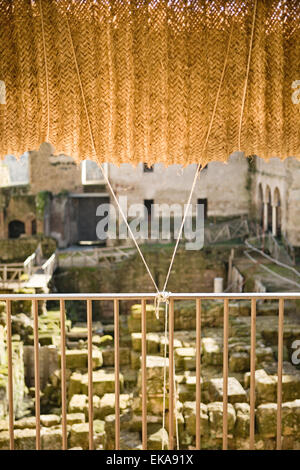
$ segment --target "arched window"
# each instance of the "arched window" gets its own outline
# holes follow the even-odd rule
[[[19,238],[21,234],[24,234],[25,232],[25,225],[22,221],[18,220],[14,220],[9,223],[9,238]]]
[[[265,201],[267,204],[267,225],[266,229],[269,231],[273,230],[272,229],[272,204],[271,195],[271,191],[269,186],[267,186],[265,192]]]
[[[31,233],[32,235],[36,235],[37,231],[37,228],[36,219],[33,219],[31,222]]]
[[[281,202],[280,193],[278,188],[276,188],[274,192],[274,206],[276,207],[275,214],[276,218],[275,223],[275,228],[276,236],[280,236],[281,234],[282,213],[281,212]]]
[[[257,206],[258,210],[258,218],[259,222],[263,227],[263,192],[262,185],[260,182],[258,189],[258,202]]]

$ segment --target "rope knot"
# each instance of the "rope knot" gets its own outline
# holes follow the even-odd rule
[[[156,294],[154,306],[155,306],[155,314],[157,319],[159,319],[159,313],[160,303],[165,303],[166,305],[169,304],[169,299],[171,292],[163,291],[161,291]]]

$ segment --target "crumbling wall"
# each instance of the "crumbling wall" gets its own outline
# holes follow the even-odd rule
[[[81,166],[76,164],[73,158],[63,155],[53,155],[54,150],[50,144],[44,143],[40,146],[39,151],[33,151],[29,152],[29,176],[31,193],[36,194],[41,191],[49,191],[55,194],[57,194],[63,191],[82,192],[81,171]]]

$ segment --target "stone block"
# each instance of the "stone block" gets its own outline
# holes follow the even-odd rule
[[[36,425],[36,418],[34,417],[26,417],[19,420],[15,421],[14,426],[15,429],[35,429]]]
[[[183,404],[183,414],[185,422],[186,429],[188,433],[192,436],[196,436],[196,401],[188,401]],[[200,430],[201,436],[208,433],[208,411],[207,406],[203,403],[201,403],[200,408]]]
[[[277,391],[277,377],[265,374],[265,376],[261,375],[255,382],[256,392],[256,397],[257,403],[267,403],[276,401]]]
[[[66,368],[73,370],[81,370],[87,369],[88,365],[88,351],[85,349],[74,349],[66,351]],[[93,349],[92,354],[93,369],[95,369],[102,366],[103,360],[101,351],[97,349]],[[59,354],[59,361],[60,359],[60,352]]]
[[[100,417],[101,419],[108,415],[113,414],[115,411],[115,394],[113,393],[108,393],[103,396],[100,401]],[[120,394],[120,410],[123,410],[128,409],[131,403],[131,396],[128,394]]]
[[[202,360],[203,364],[210,365],[222,365],[223,363],[223,354],[222,349],[218,343],[214,338],[202,338]]]
[[[48,414],[50,415],[40,415],[40,419],[41,425],[47,427],[56,426],[60,424],[61,420],[60,416],[52,414]]]
[[[256,418],[257,428],[258,434],[265,438],[271,438],[276,437],[277,415],[277,403],[268,403],[266,404],[262,404],[258,406],[256,414]]]
[[[299,438],[300,434],[300,399],[293,400],[295,401],[286,402],[282,404],[282,434],[285,436],[293,436]]]
[[[234,406],[236,414],[235,435],[239,437],[240,438],[248,438],[250,431],[250,407],[248,403],[235,403]]]
[[[0,450],[9,450],[10,446],[9,433],[8,431],[0,431]]]
[[[15,450],[35,450],[36,448],[36,434],[35,429],[16,429],[14,433],[14,438]]]
[[[196,352],[195,348],[179,348],[175,349],[175,364],[176,370],[195,370],[196,366]]]
[[[103,366],[106,367],[113,367],[114,365],[114,348],[109,347],[111,348],[102,349],[103,362]],[[120,350],[119,358],[119,362],[120,366],[129,365],[131,361],[130,348],[126,347],[120,347],[119,352]]]
[[[102,396],[106,393],[114,393],[115,389],[115,374],[114,370],[110,369],[102,369],[93,372],[93,391],[94,395]],[[119,377],[120,385],[120,392],[124,391],[123,390],[124,382],[123,374],[120,373]],[[87,385],[88,381],[87,374],[85,374],[83,378],[83,382],[87,390]]]
[[[214,402],[208,404],[207,407],[209,418],[209,425],[211,437],[220,438],[223,436],[223,402]],[[232,404],[228,403],[228,434],[232,434],[234,432],[234,428],[236,420],[236,413],[234,408]]]
[[[41,446],[42,450],[61,450],[62,448],[62,429],[42,428],[41,433]]]
[[[89,448],[89,423],[81,423],[72,425],[70,434],[69,445],[71,447],[80,447],[85,450]],[[93,424],[94,432],[94,444],[95,448],[100,447],[100,446],[104,447],[105,443],[105,433],[104,428],[105,424],[104,421],[94,420]]]
[[[147,386],[147,390],[148,394],[154,394],[154,395],[163,393],[164,377],[164,368],[166,365],[166,385],[168,382],[168,372],[169,360],[168,358],[164,359],[163,357],[159,356],[152,356],[148,355],[146,359]],[[141,370],[139,370],[138,377],[138,388],[141,389],[142,379]]]
[[[146,337],[147,349],[147,354],[156,354],[159,352],[160,340],[160,335],[159,335],[155,333],[147,333]],[[137,352],[141,352],[141,339],[142,335],[139,331],[135,333],[131,333],[131,337],[132,345],[133,350]]]
[[[84,423],[85,421],[85,414],[80,412],[76,412],[74,413],[67,413],[67,424],[71,425],[80,423]]]
[[[228,402],[231,403],[245,402],[247,398],[246,393],[242,386],[235,377],[228,377]],[[215,378],[209,380],[208,388],[210,399],[213,401],[223,401],[223,378]]]
[[[88,396],[84,394],[77,394],[73,395],[69,403],[68,409],[69,413],[84,413],[86,419],[88,419]],[[95,419],[100,417],[100,412],[101,408],[100,403],[100,398],[94,394],[93,399],[93,409]]]
[[[248,353],[244,352],[235,352],[230,355],[229,362],[229,370],[232,372],[244,372],[248,370],[249,370],[250,364],[250,358]]]
[[[77,372],[73,372],[70,378],[68,390],[68,395],[70,400],[74,394],[81,394],[83,389],[82,386],[82,381],[83,377],[81,373]]]

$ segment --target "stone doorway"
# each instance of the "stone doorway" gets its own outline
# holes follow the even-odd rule
[[[20,237],[21,235],[25,233],[25,225],[22,221],[18,220],[14,220],[10,222],[8,228],[9,234],[9,238],[15,239]]]

